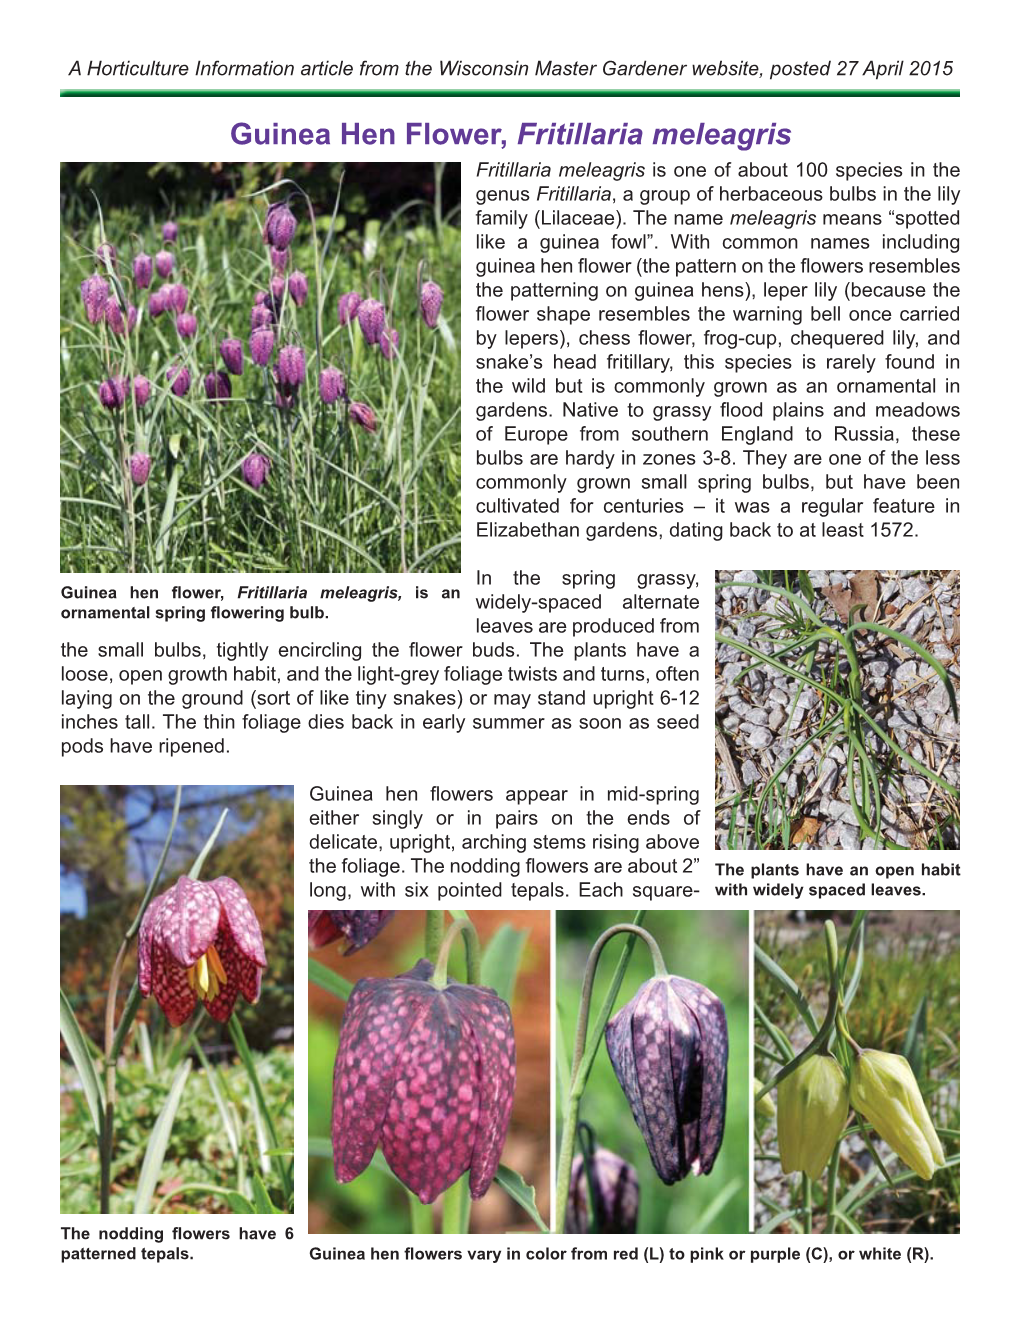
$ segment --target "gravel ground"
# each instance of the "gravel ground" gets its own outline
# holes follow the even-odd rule
[[[753,833],[743,834],[758,794],[776,770],[816,727],[822,711],[820,694],[805,686],[797,698],[798,680],[762,666],[740,677],[751,659],[734,646],[719,641],[716,650],[716,801],[722,803],[748,789],[752,803],[750,813],[746,801],[736,808],[737,846],[756,848]],[[814,597],[810,607],[828,624],[841,628],[850,598],[870,601],[867,616],[914,639],[945,665],[959,692],[960,576],[957,570],[846,570],[808,571]],[[959,729],[945,688],[933,669],[900,643],[875,633],[856,636],[867,711],[901,747],[953,785],[959,786]],[[874,840],[860,837],[846,782],[846,752],[839,739],[812,740],[779,778],[791,807],[791,847],[815,849],[873,849]],[[943,790],[902,762],[883,784],[885,838],[908,849],[938,847],[933,825],[944,820],[951,801]],[[774,642],[767,634],[786,603],[782,597],[754,585],[759,580],[757,570],[721,570],[717,573],[716,628],[720,635],[749,642],[765,654],[773,654]],[[716,809],[717,848],[729,847],[732,808],[727,804]],[[812,674],[820,679],[841,651],[821,645]],[[944,846],[959,847],[954,826],[942,826]],[[870,729],[866,735],[873,749],[885,746]]]

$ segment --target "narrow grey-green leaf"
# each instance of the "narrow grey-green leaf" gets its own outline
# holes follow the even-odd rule
[[[151,1131],[137,1185],[133,1214],[146,1214],[150,1212],[153,1196],[159,1181],[168,1142],[191,1067],[191,1059],[186,1059],[179,1066],[174,1075],[167,1098]]]
[[[104,1107],[102,1091],[90,1048],[70,1005],[61,987],[60,996],[60,1030],[80,1080],[96,1134],[100,1134]]]
[[[495,1178],[496,1182],[532,1219],[542,1232],[550,1231],[538,1211],[534,1188],[525,1182],[521,1175],[500,1163]]]

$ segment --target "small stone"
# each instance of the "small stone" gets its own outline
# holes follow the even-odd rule
[[[921,578],[911,578],[906,581],[901,583],[901,591],[906,600],[912,603],[916,602],[928,593],[928,584]]]
[[[774,732],[778,730],[783,724],[786,718],[786,711],[779,705],[774,705],[767,717],[768,727]]]
[[[818,779],[819,787],[823,793],[830,793],[835,789],[838,773],[838,768],[835,762],[830,757],[826,757],[819,766]]]
[[[856,850],[860,848],[860,837],[859,830],[856,826],[852,826],[848,824],[841,824],[839,831],[839,836],[840,846],[846,850]]]
[[[911,661],[900,664],[895,671],[895,677],[897,682],[902,684],[914,681],[917,677],[917,665],[915,661]]]
[[[756,621],[752,619],[740,619],[740,621],[737,626],[737,637],[742,640],[749,641],[754,638],[756,630]]]
[[[733,733],[740,726],[740,719],[739,715],[733,714],[728,714],[723,720],[723,727],[725,731]]]
[[[741,773],[744,784],[749,786],[761,778],[759,772],[752,762],[745,760],[742,764],[741,769]]]
[[[755,570],[741,570],[734,575],[732,590],[734,595],[740,597],[746,597],[751,589],[749,586],[739,584],[753,583],[757,581]]]
[[[889,662],[885,660],[876,660],[869,663],[866,667],[868,675],[874,679],[883,678],[888,675],[890,668]]]
[[[929,694],[926,700],[929,708],[941,714],[947,713],[951,707],[949,693],[945,686],[940,682],[936,688]]]
[[[765,728],[761,727],[757,727],[749,735],[747,740],[750,747],[761,750],[769,747],[773,740],[772,734]]]

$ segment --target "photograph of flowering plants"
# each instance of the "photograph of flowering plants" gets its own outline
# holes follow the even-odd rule
[[[747,1233],[749,1221],[747,1154],[749,1111],[748,913],[742,912],[659,911],[639,912],[560,911],[556,914],[558,1152],[555,1231],[570,1233]]]
[[[758,1233],[958,1233],[960,1214],[960,981],[959,912],[950,911],[860,911],[846,914],[763,912],[756,913],[755,976],[755,1220]]]
[[[547,1232],[549,1193],[549,913],[534,911],[441,911],[314,910],[309,912],[309,1231],[315,1233],[488,1233]]]
[[[460,568],[459,164],[63,165],[61,173],[61,570],[71,572],[450,572]]]
[[[88,786],[61,789],[60,1179],[62,1213],[209,1214],[293,1213],[293,790],[269,786]]]

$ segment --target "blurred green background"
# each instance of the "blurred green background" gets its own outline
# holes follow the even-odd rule
[[[646,915],[642,924],[659,943],[669,972],[704,984],[721,999],[726,1010],[729,1035],[729,1065],[725,1133],[721,1152],[709,1177],[690,1176],[669,1188],[659,1180],[602,1042],[581,1103],[580,1118],[594,1128],[599,1144],[628,1160],[637,1169],[640,1186],[639,1233],[747,1233],[749,1220],[748,1165],[749,1134],[748,1129],[749,1095],[748,917],[746,912],[657,911]],[[557,1001],[561,1038],[557,1047],[571,1057],[586,958],[597,937],[609,926],[635,919],[633,911],[561,911],[557,913]],[[618,1011],[653,974],[648,948],[638,940],[615,1005]],[[611,940],[600,961],[592,1002],[592,1020],[603,1000],[626,940],[622,935]]]

